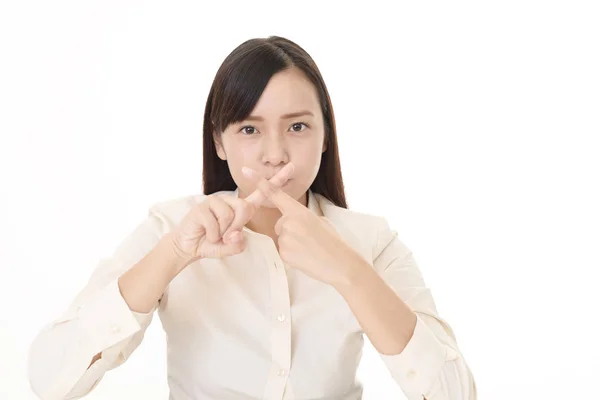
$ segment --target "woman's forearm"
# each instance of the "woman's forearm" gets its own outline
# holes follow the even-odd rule
[[[121,295],[129,307],[132,311],[144,314],[150,312],[163,294],[169,284],[174,278],[189,262],[183,259],[173,252],[172,239],[170,234],[166,234],[159,241],[154,248],[132,267],[120,276],[118,280],[118,284]],[[90,367],[97,361],[102,358],[102,351],[93,357],[88,367]]]
[[[366,334],[373,345],[380,353],[389,355],[401,353],[413,335],[417,320],[416,315],[382,278],[378,275],[376,271],[365,263],[358,262],[347,279],[336,288],[346,301]]]
[[[190,261],[183,259],[173,251],[172,239],[170,233],[164,235],[153,249],[137,263],[119,278],[118,283],[121,294],[127,304],[132,311],[140,313],[149,313],[161,297],[169,284]]]

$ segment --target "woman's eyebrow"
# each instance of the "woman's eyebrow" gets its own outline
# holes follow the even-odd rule
[[[280,119],[284,119],[295,118],[302,116],[314,116],[314,114],[310,111],[306,110],[302,110],[304,111],[301,111],[285,114],[280,117]]]
[[[310,111],[306,110],[301,110],[303,111],[294,112],[282,115],[279,119],[285,119],[296,118],[302,116],[313,116],[314,118],[314,114]],[[253,121],[264,121],[264,118],[258,115],[250,115],[244,120]]]

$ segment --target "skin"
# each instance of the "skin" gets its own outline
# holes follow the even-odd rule
[[[288,265],[301,271],[311,277],[332,286],[340,293],[347,303],[374,347],[382,354],[391,355],[401,353],[412,337],[417,321],[416,315],[408,306],[367,262],[364,258],[345,242],[325,218],[316,215],[284,191],[251,169],[245,169],[246,175],[264,195],[279,211],[281,215],[274,228],[279,246],[279,252],[282,259]]]
[[[399,354],[412,337],[416,323],[416,315],[359,254],[346,244],[324,218],[320,218],[307,209],[306,193],[318,172],[322,153],[326,150],[324,139],[324,124],[316,89],[300,70],[292,68],[275,74],[270,80],[250,116],[245,120],[228,126],[221,135],[214,135],[218,156],[227,162],[242,199],[257,191],[262,193],[265,199],[246,224],[248,228],[271,237],[277,245],[283,261],[312,277],[336,288],[348,303],[373,345],[383,354]],[[281,188],[268,181],[287,164],[293,164],[294,170],[289,180]],[[292,117],[287,114],[301,114]]]
[[[251,168],[267,179],[271,178],[287,164],[292,162],[295,168],[290,180],[283,187],[283,191],[306,207],[307,201],[307,191],[318,173],[322,153],[326,150],[325,141],[324,122],[316,89],[299,69],[291,68],[275,74],[270,80],[253,110],[247,119],[230,125],[220,135],[215,133],[214,138],[218,156],[227,162],[232,176],[238,187],[239,197],[244,198],[254,191],[253,183],[241,172],[244,166]],[[274,228],[276,221],[281,217],[281,213],[270,201],[266,201],[247,224],[248,228],[276,239]]]
[[[300,71],[293,68],[273,75],[249,119],[228,126],[221,135],[214,135],[218,156],[228,163],[232,176],[238,186],[239,194],[237,200],[215,198],[196,207],[186,216],[180,228],[164,237],[154,250],[121,277],[119,282],[121,293],[131,309],[141,312],[149,312],[171,280],[194,259],[205,257],[219,257],[243,251],[243,236],[240,231],[243,226],[271,237],[277,245],[282,261],[311,277],[334,287],[344,298],[371,342],[381,354],[400,354],[412,337],[417,321],[416,315],[359,254],[344,241],[326,219],[311,212],[307,207],[306,194],[318,171],[322,154],[326,149],[324,143],[324,125],[316,90]],[[303,112],[292,117],[284,115]]]

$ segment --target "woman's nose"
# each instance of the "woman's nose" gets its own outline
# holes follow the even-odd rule
[[[282,138],[277,135],[265,135],[263,141],[263,162],[267,162],[273,165],[277,165],[282,163],[286,163],[289,161],[288,154],[285,143],[283,138]]]

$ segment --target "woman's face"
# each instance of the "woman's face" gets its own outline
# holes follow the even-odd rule
[[[230,124],[220,136],[215,136],[215,140],[218,156],[227,162],[232,176],[238,187],[240,198],[244,198],[256,188],[241,172],[242,167],[247,166],[255,170],[265,178],[269,179],[288,163],[293,163],[295,168],[292,177],[282,189],[295,199],[301,200],[315,178],[320,167],[321,155],[325,151],[324,138],[324,123],[316,89],[299,69],[292,68],[278,73],[271,78],[252,112],[247,119],[238,123]],[[266,202],[265,207],[273,207],[272,203]]]

